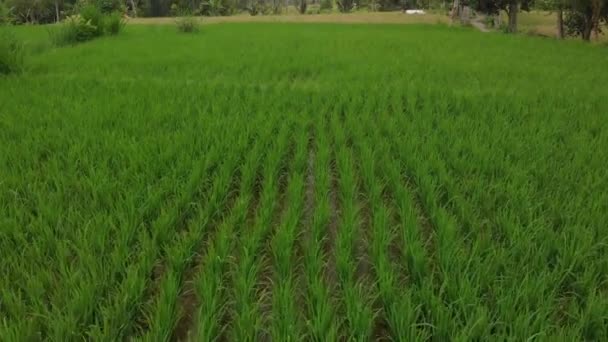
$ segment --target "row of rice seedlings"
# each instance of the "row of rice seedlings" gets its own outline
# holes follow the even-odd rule
[[[301,294],[297,285],[301,281],[295,280],[299,270],[296,249],[296,241],[299,236],[304,207],[304,194],[306,165],[308,154],[308,133],[306,129],[298,129],[295,138],[295,150],[292,168],[288,181],[286,202],[282,220],[270,242],[271,255],[274,274],[272,281],[272,308],[270,330],[269,334],[272,340],[281,341],[295,340],[300,339],[303,333],[302,312],[297,301]]]
[[[304,271],[306,282],[306,292],[305,301],[307,317],[306,322],[306,339],[321,341],[333,341],[338,339],[339,327],[336,315],[335,300],[332,295],[336,288],[334,270],[329,268],[333,261],[328,259],[336,257],[326,252],[333,243],[331,230],[337,227],[330,227],[338,222],[330,222],[332,217],[330,199],[330,193],[333,189],[330,160],[332,154],[330,140],[327,134],[328,128],[328,121],[324,120],[322,114],[317,114],[315,121],[318,125],[314,136],[313,157],[314,166],[309,165],[309,172],[313,172],[314,190],[314,209],[311,222],[310,233],[303,242],[304,247]]]
[[[422,340],[428,338],[428,332],[425,326],[418,326],[421,313],[413,295],[416,285],[415,281],[421,282],[423,278],[428,278],[427,258],[420,234],[420,230],[410,194],[404,189],[397,162],[392,159],[385,139],[377,130],[372,117],[373,111],[369,110],[355,119],[347,116],[346,123],[349,131],[353,132],[353,140],[359,154],[363,181],[371,207],[371,234],[370,255],[375,276],[374,289],[381,304],[380,321],[376,323],[381,330],[377,331],[377,338],[389,337],[395,340]],[[407,270],[413,274],[413,286],[404,288],[405,275],[398,265],[402,262],[408,266]],[[429,280],[424,286],[431,286]],[[393,201],[385,196],[394,197]],[[395,215],[399,217],[400,221],[396,220]],[[396,245],[401,241],[403,245]],[[390,190],[384,188],[389,186]],[[396,248],[400,249],[398,254]]]
[[[394,238],[394,229],[390,220],[391,213],[382,197],[384,179],[376,179],[375,166],[375,153],[363,138],[361,120],[354,123],[348,116],[345,120],[345,126],[352,135],[352,139],[358,156],[358,162],[362,187],[369,211],[369,231],[361,232],[361,239],[367,240],[369,246],[367,251],[372,269],[373,284],[371,288],[374,298],[380,301],[384,299],[392,285],[396,280],[397,274],[392,271],[388,254],[391,242]],[[381,330],[383,323],[387,318],[383,306],[375,306],[376,314],[376,320],[373,333],[380,336],[374,336],[378,339],[387,333]]]
[[[52,285],[60,278],[64,286],[49,291],[49,296],[38,296],[38,300],[45,298],[51,305],[43,303],[40,309],[32,309],[42,314],[35,319],[27,321],[27,328],[10,324],[13,336],[28,336],[37,332],[63,339],[81,335],[87,327],[95,319],[99,302],[108,292],[121,271],[130,251],[127,246],[137,240],[137,229],[142,222],[154,216],[161,204],[160,195],[169,191],[169,176],[163,178],[158,189],[142,207],[138,209],[140,199],[149,191],[145,186],[148,177],[156,177],[159,169],[167,167],[163,161],[175,160],[170,153],[165,153],[159,163],[150,168],[149,173],[138,176],[130,186],[120,190],[111,213],[106,212],[107,208],[93,209],[95,205],[104,205],[96,200],[85,203],[89,211],[80,210],[79,216],[68,215],[60,230],[48,229],[39,229],[38,238],[46,240],[43,246],[53,246],[54,253],[58,254],[58,261],[50,268],[31,261],[37,258],[33,255],[27,258],[29,267],[42,267],[46,269],[31,273],[41,275],[46,272],[53,275]],[[57,174],[61,174],[61,183],[56,183],[57,191],[63,191],[84,180],[71,177],[89,177],[90,184],[98,189],[91,189],[100,196],[104,194],[105,188],[112,183],[118,184],[123,181],[117,174],[115,179],[101,177],[111,172],[103,163],[96,165],[92,170],[82,169],[88,165],[94,165],[97,155],[80,147],[74,152],[69,154],[69,158],[78,158],[83,174],[70,174],[69,169],[57,170]],[[131,158],[133,165],[150,162],[147,156],[137,155]],[[70,225],[89,217],[84,229],[71,229]],[[36,280],[38,289],[43,286],[44,276]],[[58,165],[57,161],[47,164],[47,171],[52,175],[51,165]],[[177,169],[184,163],[171,162]],[[60,213],[65,211],[56,207],[53,212]],[[114,214],[118,207],[123,212],[119,215]],[[114,150],[131,148],[114,146]],[[75,260],[68,265],[64,263],[70,259]],[[45,196],[52,196],[52,193],[46,192]],[[110,145],[115,142],[103,142]],[[23,234],[28,230],[19,230]],[[179,148],[177,141],[174,148]],[[86,268],[87,272],[78,271]],[[28,251],[36,252],[33,248]]]
[[[467,323],[467,317],[458,316],[455,306],[464,307],[471,304],[472,298],[466,296],[465,290],[471,290],[467,281],[461,289],[458,283],[450,282],[451,276],[454,272],[465,272],[462,267],[466,267],[468,260],[458,236],[457,225],[450,213],[445,210],[438,201],[440,197],[438,182],[429,170],[429,160],[433,160],[432,152],[424,151],[428,154],[423,157],[413,149],[413,142],[406,139],[397,131],[397,126],[393,126],[389,117],[383,122],[392,141],[391,148],[391,154],[403,161],[406,174],[412,175],[420,193],[423,209],[428,215],[433,227],[432,238],[435,245],[430,247],[434,255],[433,260],[438,264],[433,266],[438,271],[433,278],[434,287],[417,288],[416,298],[423,303],[421,309],[426,321],[433,326],[432,333],[435,338],[449,338],[459,325]],[[462,293],[454,293],[454,285],[458,286]],[[462,297],[463,305],[455,300]],[[448,310],[441,306],[449,305]],[[404,125],[408,124],[398,122]]]
[[[150,232],[142,228],[139,248],[135,251],[134,256],[126,266],[126,276],[117,287],[116,291],[106,304],[102,306],[101,312],[104,320],[92,328],[90,335],[112,340],[124,335],[134,333],[133,329],[142,322],[132,321],[137,314],[145,311],[145,297],[152,294],[155,279],[154,270],[161,271],[163,266],[158,259],[164,245],[173,239],[176,227],[186,221],[188,217],[194,214],[192,201],[195,197],[201,196],[201,187],[205,182],[205,176],[215,168],[221,157],[221,151],[223,147],[217,139],[217,143],[210,144],[210,149],[195,166],[194,170],[178,195],[174,203],[170,204],[168,209],[149,226]],[[221,136],[221,132],[217,132],[217,137]],[[226,128],[229,132],[234,128]],[[156,277],[162,276],[157,273]]]
[[[275,143],[268,152],[262,173],[263,180],[260,200],[255,222],[251,229],[242,231],[235,251],[228,251],[222,248],[222,236],[218,237],[217,247],[211,247],[208,252],[206,260],[212,264],[201,275],[197,281],[197,290],[202,302],[199,312],[198,319],[197,340],[211,340],[226,332],[231,339],[242,341],[253,340],[262,327],[262,314],[259,301],[257,284],[261,267],[261,261],[259,257],[262,242],[269,231],[278,196],[278,186],[277,179],[286,154],[290,139],[291,129],[290,125],[284,124],[279,130]],[[223,273],[230,274],[232,283],[231,289],[223,287]],[[229,330],[224,332],[225,327],[220,320],[225,315],[229,315],[231,322]],[[227,252],[233,252],[238,256],[229,264],[221,258],[228,257]],[[234,239],[234,236],[226,235],[225,239]],[[230,298],[230,307],[227,299]]]
[[[248,206],[251,201],[251,194],[259,161],[264,154],[264,150],[270,139],[272,130],[277,121],[256,122],[255,145],[247,151],[249,138],[246,134],[238,137],[239,141],[231,146],[231,151],[227,154],[213,182],[212,189],[204,207],[199,210],[197,216],[188,223],[189,228],[187,232],[179,237],[180,241],[170,246],[167,253],[168,263],[166,276],[159,287],[158,299],[152,307],[148,325],[151,329],[142,337],[146,340],[156,341],[171,339],[180,316],[191,313],[179,312],[178,302],[179,292],[184,280],[183,275],[188,263],[194,258],[197,248],[203,239],[210,233],[211,225],[222,216],[226,216],[226,222],[221,224],[219,229],[225,229],[236,230],[242,222],[244,209],[236,206]],[[231,183],[237,175],[240,172],[240,184],[238,189],[231,189],[238,192],[238,197],[234,208],[230,207],[229,199]],[[239,167],[240,160],[243,159],[243,166]],[[253,129],[246,132],[252,134]]]
[[[368,285],[358,279],[356,272],[358,262],[355,255],[357,240],[361,233],[361,221],[360,212],[361,208],[358,198],[358,185],[355,173],[355,163],[352,152],[346,144],[346,137],[342,125],[339,121],[338,113],[332,112],[329,117],[331,130],[334,136],[337,167],[339,175],[339,196],[342,213],[336,244],[336,269],[338,278],[341,309],[345,320],[345,324],[342,334],[346,334],[347,338],[360,341],[371,339],[375,316],[372,304],[374,300],[369,292]]]
[[[196,340],[212,340],[217,338],[224,332],[228,301],[227,297],[228,285],[228,270],[231,259],[231,254],[237,242],[235,236],[244,225],[253,200],[253,193],[257,171],[265,156],[264,150],[272,139],[272,132],[276,122],[268,122],[265,128],[261,130],[259,139],[247,156],[241,169],[241,180],[239,195],[233,207],[228,213],[223,213],[227,216],[220,225],[214,238],[208,242],[200,266],[193,280],[198,306],[193,308],[198,314],[189,313],[193,316],[191,326],[177,327],[181,329],[189,329],[190,331],[180,333]]]

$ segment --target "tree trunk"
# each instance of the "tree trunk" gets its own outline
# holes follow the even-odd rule
[[[585,18],[584,26],[582,31],[581,34],[583,40],[586,41],[590,41],[591,34],[593,29],[593,24],[590,18]]]
[[[563,14],[563,10],[561,6],[560,6],[557,11],[557,36],[559,39],[563,39],[564,37],[564,33]]]
[[[517,31],[517,18],[518,6],[517,1],[513,0],[509,3],[507,12],[508,16],[508,32],[512,33],[516,33]]]
[[[134,1],[135,0],[130,0],[131,5],[132,9],[133,17],[137,17],[137,7]]]
[[[600,27],[600,20],[601,14],[602,4],[600,0],[592,0],[592,15],[591,22],[593,33],[594,31],[595,39],[597,40],[599,35]]]
[[[56,18],[56,22],[59,22],[60,21],[60,17],[59,8],[58,0],[55,0],[55,10]]]
[[[451,14],[451,19],[454,23],[459,16],[459,9],[460,7],[459,0],[454,0],[453,2]]]

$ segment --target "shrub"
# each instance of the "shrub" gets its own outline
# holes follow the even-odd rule
[[[118,0],[96,0],[94,3],[96,8],[98,8],[100,12],[106,14],[110,14],[116,12],[124,11],[125,10],[125,6],[122,1]]]
[[[121,14],[117,12],[107,15],[104,19],[104,29],[105,33],[111,35],[118,35],[125,25],[125,22]]]
[[[57,30],[50,31],[51,40],[55,46],[73,45],[80,42],[91,40],[99,35],[99,28],[91,23],[91,20],[85,20],[81,15],[74,15],[66,18]]]
[[[178,29],[178,31],[186,33],[192,33],[198,31],[198,28],[199,24],[197,18],[196,18],[192,16],[184,16],[176,19],[176,25]]]
[[[333,9],[333,5],[332,0],[321,0],[320,5],[320,9],[323,10],[329,10]]]
[[[12,12],[12,8],[11,8],[4,2],[0,0],[0,25],[5,24],[12,24],[14,20]]]
[[[173,16],[177,16],[178,14],[179,8],[177,4],[176,3],[172,3],[170,7],[170,15]]]
[[[96,29],[95,32],[96,36],[101,36],[104,32],[104,17],[101,11],[96,6],[92,5],[85,5],[80,11],[80,15],[85,22],[87,22]]]
[[[25,52],[23,44],[10,32],[3,29],[0,33],[0,74],[19,73],[23,68]]]
[[[200,4],[198,13],[205,16],[224,16],[231,15],[237,13],[238,9],[238,5],[236,0],[203,0]]]
[[[255,16],[259,14],[264,14],[266,11],[266,7],[264,1],[260,0],[251,0],[247,8],[247,10],[251,16]]]
[[[482,21],[485,27],[491,28],[495,27],[495,20],[494,16],[488,15],[483,18],[483,21]]]

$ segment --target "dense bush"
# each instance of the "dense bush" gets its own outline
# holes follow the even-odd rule
[[[104,16],[101,11],[97,6],[91,5],[85,5],[80,11],[80,15],[84,21],[89,23],[91,26],[95,27],[95,36],[101,36],[104,32]]]
[[[192,16],[184,16],[176,19],[176,25],[178,29],[178,31],[186,33],[190,33],[197,32],[199,28],[199,24],[198,19]]]
[[[5,24],[9,24],[13,22],[12,9],[6,3],[1,0],[0,1],[0,25]]]
[[[0,75],[20,72],[23,68],[25,51],[22,43],[10,32],[4,28],[0,28]]]
[[[570,11],[566,13],[564,20],[564,24],[567,34],[573,36],[579,36],[584,40],[590,40],[593,30],[596,29],[598,33],[602,33],[602,23],[606,23],[608,20],[608,5],[603,12],[598,13],[598,24],[596,28],[594,21],[592,10]]]
[[[102,13],[107,14],[124,11],[125,7],[122,1],[118,0],[96,0],[95,3],[95,7],[97,7]]]
[[[198,10],[198,14],[206,16],[226,16],[234,14],[238,12],[239,6],[236,0],[205,0],[200,3]],[[246,5],[243,7],[247,7]]]
[[[341,11],[339,12],[347,13],[351,11],[353,9],[354,5],[354,1],[352,0],[337,0],[336,2],[339,10]]]
[[[329,10],[333,9],[333,4],[332,0],[321,0],[320,3],[320,9],[323,10]]]
[[[75,45],[74,44],[87,41],[99,36],[99,28],[92,24],[91,20],[85,20],[83,16],[79,15],[74,15],[66,18],[62,24],[55,30],[50,31],[51,40],[55,46]]]
[[[104,28],[104,32],[109,35],[118,35],[125,25],[125,22],[121,14],[117,12],[111,14],[106,16],[103,21]]]
[[[65,19],[59,27],[50,31],[51,40],[54,45],[59,46],[72,45],[90,40],[105,34],[110,35],[118,35],[126,23],[119,12],[114,12],[108,15],[104,15],[96,6],[90,5],[86,5],[80,9],[80,14],[69,16]]]

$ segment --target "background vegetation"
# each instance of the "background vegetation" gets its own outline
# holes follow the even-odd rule
[[[131,17],[201,16],[227,16],[246,12],[252,16],[273,14],[275,15],[293,12],[303,14],[317,14],[335,11],[346,13],[357,11],[385,11],[404,10],[410,8],[419,8],[449,14],[455,22],[458,18],[468,24],[472,11],[487,16],[483,22],[507,32],[514,33],[518,31],[519,13],[533,9],[547,11],[556,13],[555,30],[557,37],[578,36],[587,41],[602,34],[602,27],[608,23],[608,0],[358,0],[178,0],[0,0],[0,23],[45,23],[58,22],[65,18],[79,14],[85,7],[97,7],[102,14],[117,13]],[[501,19],[501,13],[507,14],[504,23]]]

